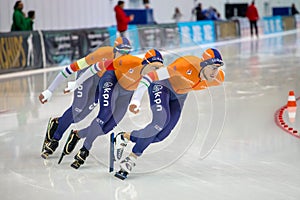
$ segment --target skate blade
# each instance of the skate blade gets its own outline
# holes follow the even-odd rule
[[[45,138],[43,145],[42,146],[41,154],[42,152],[43,154],[43,150],[44,151],[46,146],[48,143]]]
[[[78,169],[80,167],[80,163],[78,161],[74,161],[71,165],[71,167],[75,168],[73,169]]]
[[[50,119],[49,119],[47,124],[46,135],[44,139],[44,142],[43,143],[41,152],[43,152],[45,148],[45,146],[46,146],[48,142],[47,143],[47,138],[48,128],[52,118],[50,116]]]
[[[128,173],[123,171],[120,171],[115,173],[115,177],[119,178],[119,179],[123,180],[127,178]]]
[[[109,162],[109,171],[110,173],[114,171],[114,164],[115,160],[114,151],[114,132],[112,132],[110,136],[110,147]]]
[[[65,155],[63,152],[58,162],[59,165],[63,159],[63,158]]]
[[[42,153],[41,156],[42,158],[47,159],[49,155],[48,153]]]

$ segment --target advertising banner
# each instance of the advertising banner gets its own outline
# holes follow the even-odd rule
[[[69,64],[73,61],[78,59],[82,57],[88,53],[88,43],[86,33],[82,31],[78,30],[68,30],[64,31],[43,31],[44,40],[45,46],[46,58],[46,62],[47,66],[56,65],[64,65]]]
[[[282,16],[282,23],[284,31],[296,29],[296,20],[294,16]]]
[[[294,18],[295,16],[296,26],[298,28],[300,28],[300,15],[295,15]]]
[[[163,37],[164,39],[163,30],[158,26],[141,26],[143,25],[139,26],[138,25],[139,42],[141,51],[142,50],[146,50],[146,51],[153,48],[159,49],[160,48],[163,46],[162,43]]]
[[[64,65],[68,64],[85,56],[89,53],[100,47],[100,46],[109,45],[109,41],[108,40],[109,36],[109,32],[106,28],[100,29],[102,28],[94,29],[71,30],[61,31],[43,31],[44,40],[45,46],[46,58],[46,62],[47,66],[56,65]]]
[[[98,48],[102,46],[109,46],[110,44],[110,35],[107,29],[108,28],[95,28],[91,29],[85,29],[85,30],[87,37],[88,44],[87,49],[87,53],[93,52],[94,51]]]
[[[218,41],[221,40],[232,39],[240,37],[240,30],[238,21],[216,21],[215,23],[216,33],[216,37]]]
[[[263,24],[264,30],[264,34],[269,34],[278,32],[282,32],[283,31],[282,20],[281,16],[275,16],[273,17],[264,17],[263,20],[264,26]]]
[[[182,22],[178,23],[180,42],[180,46],[183,47],[193,46],[201,44],[216,42],[215,33],[214,22],[210,20],[203,20],[205,21],[189,22]]]
[[[161,43],[163,48],[171,49],[174,48],[179,48],[180,46],[180,41],[178,25],[175,23],[171,23],[173,24],[160,24],[156,26],[161,27],[162,31],[163,38]]]
[[[12,72],[31,69],[40,68],[42,67],[42,54],[40,37],[37,31],[30,32],[22,31],[22,32],[0,33],[0,73]]]

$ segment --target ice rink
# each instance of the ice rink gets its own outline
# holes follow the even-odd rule
[[[38,96],[53,80],[58,71],[41,72],[36,70],[35,74],[16,76],[10,75],[0,75],[0,189],[1,199],[8,200],[41,199],[45,200],[64,199],[80,200],[85,199],[123,200],[127,199],[138,200],[163,200],[167,199],[178,200],[186,199],[237,200],[269,199],[276,200],[300,200],[300,138],[286,132],[276,124],[276,111],[286,104],[290,89],[295,92],[296,98],[300,96],[300,30],[276,35],[262,36],[258,39],[243,38],[185,50],[179,49],[173,52],[171,57],[166,56],[166,63],[171,62],[174,56],[192,54],[200,56],[207,46],[218,48],[224,57],[226,75],[224,85],[207,90],[189,93],[180,121],[170,136],[163,142],[151,145],[139,159],[133,173],[124,181],[118,179],[108,172],[108,135],[98,138],[85,164],[77,170],[70,167],[74,156],[83,144],[82,139],[72,154],[65,157],[61,165],[56,164],[71,128],[65,133],[56,152],[47,160],[41,159],[40,152],[49,116],[60,116],[72,101],[72,95],[65,95],[61,92],[65,85],[58,89],[49,103],[43,105],[39,103]],[[141,113],[135,117],[128,113],[115,130],[115,132],[122,130],[129,131],[135,128],[142,128],[151,118],[145,97]],[[300,109],[298,109],[295,123],[288,122],[287,112],[283,112],[283,120],[295,130],[300,131]],[[72,125],[72,129],[87,126],[95,113],[93,113],[86,120],[79,124]],[[138,117],[140,122],[136,123]]]

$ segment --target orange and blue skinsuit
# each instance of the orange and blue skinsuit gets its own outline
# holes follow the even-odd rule
[[[143,77],[138,88],[135,92],[132,99],[131,104],[139,105],[144,92],[148,89],[148,93],[150,98],[150,105],[152,112],[152,121],[144,128],[139,130],[135,130],[131,132],[130,140],[135,143],[132,152],[139,157],[151,143],[159,142],[165,139],[169,135],[176,125],[180,117],[183,106],[188,93],[193,90],[202,90],[212,86],[220,85],[224,80],[224,72],[220,69],[214,81],[209,82],[201,79],[199,75],[201,68],[200,63],[204,60],[195,56],[184,56],[176,60],[171,64],[165,68],[158,69],[157,71],[152,71]]]
[[[121,57],[114,60],[111,64],[112,66],[107,69],[106,62],[102,62],[96,63],[97,67],[93,66],[91,67],[97,68],[99,74],[100,71],[105,72],[101,78],[98,85],[99,89],[99,100],[100,110],[97,116],[91,123],[88,127],[83,129],[78,132],[78,136],[81,138],[86,138],[83,145],[85,149],[90,150],[94,141],[97,137],[105,134],[112,130],[122,119],[126,112],[131,98],[134,91],[137,87],[141,78],[141,71],[143,66],[141,65],[142,59],[131,55],[126,55]]]
[[[86,81],[82,82],[78,88],[74,92],[74,96],[72,104],[63,114],[62,116],[58,118],[58,126],[53,136],[54,139],[58,141],[60,140],[65,132],[72,123],[76,123],[84,119],[97,105],[97,103],[102,94],[104,90],[100,90],[103,88],[103,84],[110,82],[114,84],[108,84],[112,89],[117,83],[116,74],[119,79],[119,69],[123,70],[127,67],[136,68],[133,66],[139,66],[141,62],[141,59],[137,57],[129,55],[122,56],[116,59],[121,63],[114,62],[113,56],[114,56],[112,47],[101,47],[96,51],[81,59],[75,62],[68,66],[59,73],[60,77],[66,78],[76,71],[79,77],[77,81],[85,76],[85,71],[89,71],[92,74],[97,74],[96,76],[92,76]],[[109,113],[109,111],[105,112],[106,108],[112,108],[106,106],[100,110],[102,114]],[[138,84],[138,80],[142,77],[139,75],[136,79],[135,88]],[[57,85],[61,82],[56,79],[52,85]],[[114,71],[114,64],[117,70]],[[109,93],[104,96],[112,95]],[[87,68],[90,64],[92,67]],[[109,100],[105,100],[106,103]],[[106,91],[110,90],[109,89],[105,90]],[[101,94],[98,92],[102,92]]]

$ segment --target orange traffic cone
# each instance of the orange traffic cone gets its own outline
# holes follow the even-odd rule
[[[295,96],[294,91],[290,91],[289,94],[287,106],[288,113],[289,119],[289,121],[293,123],[295,120],[297,107],[296,103],[296,99]]]

